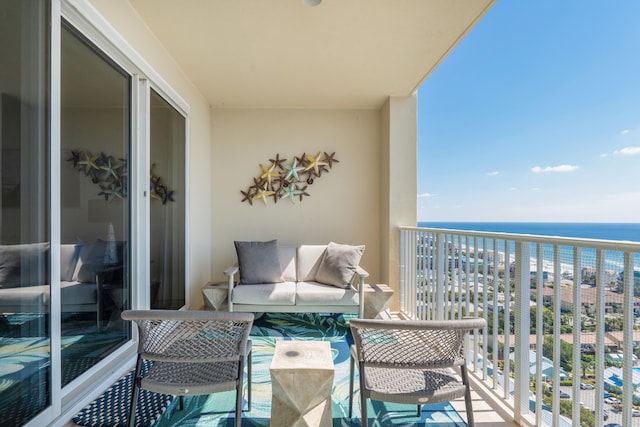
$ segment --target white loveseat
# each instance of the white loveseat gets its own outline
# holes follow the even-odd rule
[[[49,313],[51,287],[48,275],[50,253],[50,244],[46,242],[16,245],[0,245],[0,316],[12,313]],[[60,249],[60,296],[62,312],[95,312],[98,326],[102,315],[101,287],[118,277],[119,282],[122,283],[122,264],[108,263],[105,254],[107,242],[99,239],[92,245],[74,244],[61,244]],[[116,242],[118,259],[122,260],[122,242]]]
[[[269,260],[265,261],[263,254],[254,253],[244,259],[235,242],[238,253],[238,264],[228,268],[223,272],[228,278],[228,311],[254,312],[357,313],[363,318],[365,280],[369,274],[358,264],[365,246],[350,246],[331,243],[327,245],[301,245],[296,247],[276,245],[277,267],[267,279],[268,283],[259,283],[261,271],[268,270]],[[242,272],[248,275],[253,275],[253,283],[243,285]],[[273,242],[239,242],[242,243],[270,243],[273,251]],[[336,279],[335,274],[342,275],[342,279]],[[327,265],[334,269],[334,273],[328,270]]]

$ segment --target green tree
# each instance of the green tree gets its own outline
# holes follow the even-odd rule
[[[581,359],[582,377],[586,377],[587,375],[587,371],[592,371],[595,367],[595,356],[590,354],[581,353]]]
[[[573,346],[560,340],[561,345],[560,348],[560,365],[565,371],[570,372],[573,370],[572,358],[573,350]],[[549,359],[553,361],[553,353],[554,345],[552,336],[545,336],[543,347],[543,355]]]
[[[551,332],[553,329],[553,311],[549,308],[542,306],[543,314],[543,332]],[[536,334],[537,330],[536,320],[538,307],[533,305],[530,310],[530,326],[531,334]]]
[[[621,317],[606,317],[605,320],[605,332],[618,331],[624,330],[623,329],[623,318]]]

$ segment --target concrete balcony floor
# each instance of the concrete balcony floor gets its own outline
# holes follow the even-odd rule
[[[476,427],[514,427],[519,425],[513,419],[513,412],[479,382],[471,376],[472,402]],[[465,406],[465,402],[463,398],[450,402],[455,409],[466,422],[467,414]]]

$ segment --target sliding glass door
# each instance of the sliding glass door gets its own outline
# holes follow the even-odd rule
[[[114,372],[125,368],[135,350],[131,344],[131,325],[120,318],[121,311],[132,307],[177,309],[185,306],[186,258],[186,107],[176,108],[163,81],[155,82],[145,76],[140,67],[102,37],[97,28],[64,1],[41,0],[0,0],[0,263],[0,426],[46,425],[65,416]]]
[[[131,77],[69,25],[63,24],[61,36],[61,166],[61,213],[60,217],[61,271],[62,386],[66,385],[106,357],[115,348],[128,339],[128,326],[120,317],[121,309],[129,307],[130,283],[130,207],[129,186],[131,134]]]
[[[151,89],[150,98],[150,157],[151,161],[150,182],[150,277],[150,307],[156,309],[178,309],[185,305],[185,194],[185,138],[186,126],[184,117],[155,91]]]
[[[0,425],[21,425],[33,418],[51,403],[51,367],[50,320],[51,306],[50,256],[51,252],[49,169],[49,43],[48,25],[50,17],[50,10],[46,1],[2,0],[0,4],[0,121],[0,396]]]

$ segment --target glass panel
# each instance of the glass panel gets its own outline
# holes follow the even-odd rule
[[[150,102],[151,174],[150,232],[150,289],[151,309],[176,309],[185,305],[185,129],[185,118],[156,93],[152,89]]]
[[[128,164],[130,144],[130,76],[99,52],[98,49],[67,25],[63,25],[61,41],[61,242],[62,382],[64,386],[97,363],[128,338],[128,325],[120,319],[120,311],[129,306],[130,284],[130,211],[128,193]]]
[[[0,112],[0,386],[0,425],[22,426],[49,405],[51,397],[49,300],[51,286],[49,267],[50,254],[49,205],[49,111],[48,107],[49,77],[48,61],[49,55],[48,25],[50,12],[47,1],[3,0],[0,4]]]

